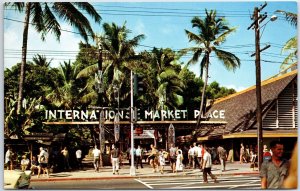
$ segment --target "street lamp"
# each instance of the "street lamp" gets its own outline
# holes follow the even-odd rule
[[[259,8],[257,7],[254,8],[253,18],[254,22],[248,28],[248,30],[254,26],[255,32],[255,54],[250,55],[252,56],[256,56],[255,60],[256,76],[256,88],[257,108],[256,114],[257,120],[257,131],[258,161],[258,166],[260,170],[263,159],[263,141],[262,120],[262,116],[261,97],[261,73],[260,56],[260,52],[270,47],[270,45],[267,46],[262,49],[260,49],[260,36],[261,38],[260,32],[260,28],[264,27],[270,21],[275,21],[277,18],[277,16],[273,15],[270,20],[260,27],[259,24],[261,22],[267,17],[267,15],[263,15],[263,16],[260,15],[260,11],[268,4],[266,3]]]
[[[130,174],[131,176],[135,176],[136,175],[134,163],[134,139],[133,118],[134,113],[133,106],[133,73],[131,69],[130,85],[131,83],[131,104],[130,108],[131,116],[130,114],[131,118],[130,116],[131,124],[131,151],[130,149],[131,155],[131,161]]]

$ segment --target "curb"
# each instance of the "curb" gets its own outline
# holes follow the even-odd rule
[[[36,179],[38,178],[32,179],[31,178],[31,182],[44,182],[63,181],[74,181],[79,180],[77,181],[90,180],[102,180],[121,179],[133,179],[152,178],[161,178],[166,177],[170,178],[181,177],[198,177],[202,175],[202,172],[201,174],[195,175],[183,175],[185,174],[177,175],[164,175],[166,176],[161,175],[137,176],[115,176],[97,177],[87,177],[61,178],[42,178]],[[235,173],[228,173],[224,174],[216,173],[213,175],[219,176],[223,176],[230,175],[234,176],[239,175],[257,175],[260,173],[258,172],[237,172]]]

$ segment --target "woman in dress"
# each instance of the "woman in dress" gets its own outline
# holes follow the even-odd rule
[[[183,171],[183,165],[182,160],[183,162],[183,156],[182,151],[183,150],[179,149],[177,151],[176,165],[175,169],[176,173],[178,171]]]
[[[167,151],[160,151],[159,154],[159,159],[160,171],[162,175],[164,173],[165,159],[165,152]]]

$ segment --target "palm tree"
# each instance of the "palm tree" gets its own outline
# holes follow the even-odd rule
[[[153,83],[155,91],[155,96],[158,101],[155,109],[163,108],[166,107],[174,109],[181,105],[183,103],[183,99],[181,95],[183,90],[184,85],[179,76],[179,71],[176,70],[176,65],[177,58],[174,52],[170,49],[160,49],[154,48],[151,55],[150,59],[151,69],[150,73],[152,79],[148,79],[154,81]]]
[[[33,63],[37,65],[37,66],[49,68],[51,63],[52,59],[49,61],[47,61],[47,59],[45,55],[43,55],[37,54],[37,55],[33,57]]]
[[[284,60],[280,67],[281,70],[283,71],[293,66],[297,65],[297,51],[298,45],[297,40],[297,36],[293,37],[286,42],[281,51],[281,53],[285,52],[289,52],[289,54]],[[275,11],[277,12],[285,15],[286,20],[293,26],[296,28],[297,26],[297,14],[280,10]]]
[[[234,71],[238,67],[240,66],[240,61],[238,57],[231,53],[220,49],[219,48],[220,45],[225,42],[227,36],[231,33],[235,31],[235,28],[229,28],[226,23],[224,18],[217,18],[217,12],[212,10],[209,12],[205,10],[206,14],[206,18],[202,19],[198,17],[194,17],[191,21],[193,29],[195,26],[200,33],[196,34],[188,30],[185,30],[186,33],[190,42],[195,42],[196,46],[183,49],[181,52],[185,55],[188,51],[193,53],[192,59],[188,61],[188,64],[193,64],[198,63],[199,59],[202,58],[200,65],[200,76],[202,77],[203,73],[203,69],[205,69],[205,80],[202,92],[200,108],[200,114],[197,121],[197,126],[199,125],[201,117],[203,111],[205,94],[208,78],[209,67],[210,63],[210,57],[213,52],[218,59],[218,60],[222,62],[226,68],[226,69]]]
[[[131,31],[127,29],[125,23],[121,26],[118,26],[114,23],[111,24],[105,23],[103,25],[104,35],[97,37],[99,44],[103,49],[104,58],[103,62],[103,66],[104,72],[103,71],[104,80],[103,85],[109,102],[112,102],[112,96],[114,91],[113,87],[117,84],[119,88],[123,92],[120,99],[123,100],[129,95],[129,91],[126,87],[126,83],[128,83],[128,77],[130,72],[139,61],[140,56],[136,55],[134,49],[145,36],[142,34],[136,36],[131,39],[128,39],[128,36]],[[91,76],[95,74],[98,68],[97,64],[95,64],[85,68],[78,74],[77,78],[86,77]]]
[[[76,77],[78,73],[77,67],[71,64],[71,62],[65,62],[64,60],[64,64],[60,64],[59,70],[59,74],[60,78],[55,82],[55,87],[47,87],[49,88],[47,92],[48,92],[46,99],[48,100],[54,105],[59,108],[63,107],[65,109],[74,109],[75,106],[78,105],[79,101],[80,92],[80,88],[76,82]]]
[[[101,17],[96,11],[90,3],[84,2],[25,2],[21,2],[9,3],[9,2],[4,5],[13,7],[20,12],[24,12],[23,11],[25,7],[25,14],[23,34],[22,53],[22,60],[20,74],[19,91],[17,109],[17,114],[20,114],[21,107],[21,103],[23,98],[23,87],[25,76],[25,70],[27,51],[27,46],[29,25],[31,24],[35,27],[36,31],[40,33],[42,40],[45,40],[46,36],[49,32],[53,33],[59,41],[61,34],[61,28],[58,19],[61,19],[67,22],[78,30],[81,36],[87,41],[89,35],[95,36],[89,21],[79,10],[80,9],[87,12],[87,14],[93,18],[95,22],[100,23]]]

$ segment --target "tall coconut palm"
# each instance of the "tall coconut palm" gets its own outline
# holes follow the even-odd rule
[[[297,65],[297,53],[298,49],[297,36],[293,37],[286,42],[281,51],[281,53],[286,52],[290,53],[289,54],[284,60],[280,67],[281,70],[285,70],[289,68],[291,66]],[[280,10],[275,11],[277,12],[285,15],[286,20],[293,26],[296,28],[297,26],[297,14]]]
[[[19,2],[11,3],[9,2],[4,5],[13,7],[20,12],[24,12],[23,11],[25,7],[25,14],[23,34],[22,53],[22,58],[20,75],[19,90],[17,109],[17,114],[20,114],[21,107],[21,103],[23,98],[23,87],[25,76],[25,70],[27,50],[28,35],[29,25],[33,25],[36,31],[41,34],[42,40],[45,40],[47,34],[50,32],[54,34],[57,40],[59,40],[61,35],[61,28],[59,23],[59,19],[63,20],[67,22],[78,30],[81,36],[88,42],[89,35],[95,36],[89,21],[86,17],[80,10],[84,11],[90,16],[95,20],[93,21],[100,23],[101,17],[96,11],[90,3],[84,2],[25,2]]]
[[[98,37],[97,37],[102,48],[103,54],[104,55],[103,62],[103,67],[104,71],[103,73],[104,79],[104,83],[103,83],[108,100],[111,102],[113,98],[112,97],[114,91],[113,86],[117,84],[120,90],[124,92],[124,94],[120,94],[121,99],[125,99],[128,94],[128,89],[126,94],[126,83],[128,83],[128,77],[131,69],[133,69],[135,64],[139,62],[140,57],[135,54],[134,48],[137,47],[141,40],[144,39],[144,35],[142,34],[136,36],[131,39],[128,39],[128,36],[131,31],[126,28],[126,22],[121,26],[119,26],[114,23],[110,24],[105,22],[103,25],[104,34]],[[79,73],[77,77],[79,78],[94,75],[97,70],[97,63],[86,68]]]
[[[76,82],[76,77],[78,73],[76,66],[72,65],[70,61],[69,62],[65,62],[62,64],[60,64],[59,70],[59,74],[60,78],[55,83],[56,86],[54,88],[50,87],[49,88],[47,92],[48,92],[46,99],[48,100],[54,105],[59,108],[63,107],[65,109],[74,109],[75,106],[79,103],[80,89],[80,88]]]
[[[204,104],[205,92],[207,84],[210,61],[211,54],[214,53],[218,59],[218,60],[222,62],[226,68],[226,69],[234,71],[238,67],[240,66],[240,61],[238,57],[231,53],[220,49],[219,48],[220,45],[225,42],[227,36],[231,33],[235,31],[235,28],[229,28],[224,18],[217,18],[217,12],[212,10],[209,12],[205,9],[206,17],[202,19],[198,17],[194,17],[191,21],[193,29],[194,27],[198,30],[198,34],[192,32],[188,30],[185,31],[190,42],[194,42],[196,46],[183,49],[182,53],[192,52],[193,54],[192,58],[188,62],[188,64],[193,64],[197,63],[201,57],[200,68],[200,76],[202,77],[203,73],[203,69],[205,69],[205,76],[204,78],[205,82],[202,91],[201,101],[200,108],[200,114],[197,121],[197,127],[199,124],[201,119],[201,115],[203,111]]]
[[[182,97],[180,95],[184,86],[183,82],[180,80],[178,72],[175,65],[177,58],[174,52],[170,49],[161,49],[153,48],[151,55],[152,55],[150,60],[151,68],[150,74],[152,78],[154,87],[156,89],[155,93],[155,97],[157,97],[158,101],[155,109],[164,108],[165,106],[171,109],[179,108],[178,107],[182,102]]]

